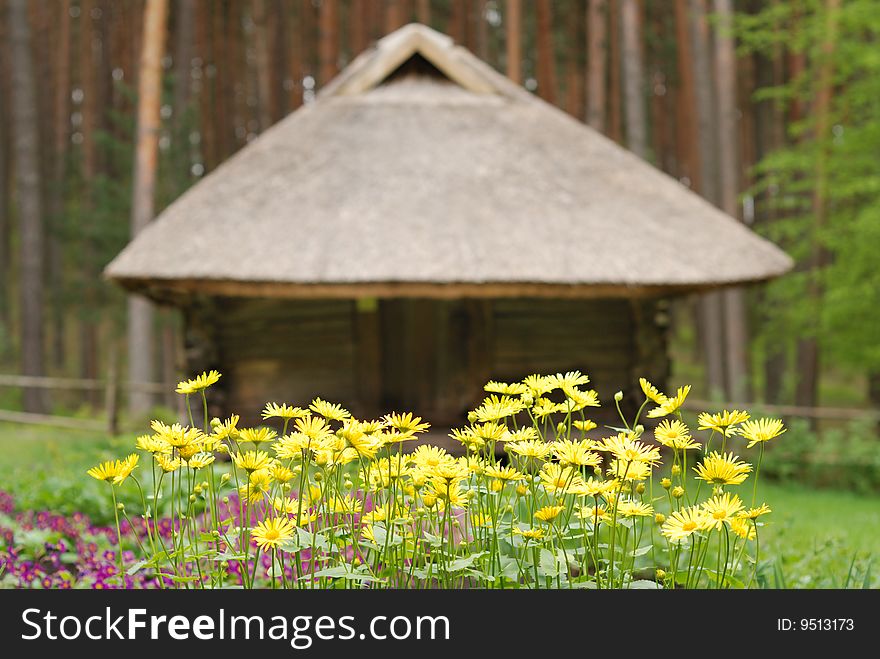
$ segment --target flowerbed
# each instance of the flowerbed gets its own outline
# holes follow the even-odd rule
[[[178,385],[190,411],[190,425],[152,423],[152,433],[137,438],[138,453],[93,467],[88,474],[107,483],[116,502],[118,488],[133,482],[141,504],[135,513],[116,503],[116,539],[126,551],[113,553],[118,568],[102,582],[131,587],[411,588],[727,588],[752,586],[758,565],[761,520],[771,509],[755,497],[764,443],[786,432],[779,420],[751,420],[743,410],[699,415],[705,444],[682,422],[680,409],[690,389],[685,386],[669,397],[641,379],[645,399],[633,420],[620,413],[621,393],[614,397],[622,426],[609,427],[602,438],[585,412],[600,405],[596,392],[584,388],[590,379],[578,372],[529,377],[517,384],[489,382],[485,402],[469,415],[469,426],[451,431],[466,455],[456,458],[437,446],[422,445],[407,454],[405,446],[429,428],[413,414],[390,414],[378,420],[358,421],[339,405],[316,399],[306,408],[270,402],[262,414],[278,427],[238,428],[239,417],[208,420],[205,390],[221,377],[213,371]],[[736,453],[759,447],[756,466]],[[192,402],[201,402],[201,424],[195,424]],[[643,416],[657,425],[648,431],[641,422]],[[506,460],[497,458],[495,445],[503,446]],[[150,464],[137,472],[143,454]]]

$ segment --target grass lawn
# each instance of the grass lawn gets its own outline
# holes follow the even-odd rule
[[[767,553],[780,557],[786,587],[844,587],[852,563],[852,578],[849,584],[859,586],[868,583],[873,587],[880,587],[880,557],[876,554],[880,545],[880,497],[830,490],[817,490],[795,485],[781,485],[764,483],[758,499],[768,501],[773,509],[763,533],[764,547]],[[870,568],[870,573],[866,581],[866,573]]]
[[[760,534],[762,559],[773,559],[767,570],[773,580],[770,585],[793,587],[844,587],[854,559],[850,584],[880,586],[880,564],[865,578],[873,553],[880,545],[880,496],[768,483],[764,482],[757,500],[769,502],[773,510]],[[0,424],[0,489],[13,493],[20,509],[50,509],[68,513],[79,510],[98,520],[108,522],[113,518],[107,488],[85,475],[85,470],[99,461],[122,456],[131,451],[135,440],[133,434],[112,438],[96,433]],[[751,490],[740,492],[749,504]]]

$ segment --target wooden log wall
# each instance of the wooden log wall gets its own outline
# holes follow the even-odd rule
[[[219,367],[224,375],[227,411],[240,414],[249,423],[258,422],[260,409],[269,401],[306,405],[316,396],[348,406],[357,398],[354,325],[355,303],[351,301],[325,300],[291,301],[219,298],[214,316],[216,350]]]
[[[644,376],[663,387],[669,374],[663,304],[655,301],[510,299],[484,300],[318,300],[286,301],[267,299],[218,298],[201,301],[187,310],[187,359],[191,373],[216,367],[225,375],[212,400],[226,413],[235,412],[254,424],[267,400],[305,405],[317,395],[342,404],[361,417],[373,417],[389,411],[412,411],[439,426],[465,423],[465,413],[484,398],[483,386],[488,379],[516,381],[532,373],[552,373],[579,370],[589,375],[605,405],[594,417],[597,421],[614,422],[612,398],[617,390],[625,391],[628,403],[641,403],[637,377]]]

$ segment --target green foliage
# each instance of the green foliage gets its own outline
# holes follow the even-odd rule
[[[762,470],[767,476],[786,483],[796,482],[813,486],[867,493],[880,492],[880,454],[877,450],[876,423],[868,420],[853,422],[844,427],[825,430],[820,434],[811,430],[808,423],[802,419],[791,422],[788,441],[769,446],[765,454]]]
[[[805,56],[804,72],[782,85],[758,91],[757,100],[768,99],[789,110],[795,101],[801,105],[803,118],[788,125],[789,146],[766,157],[757,168],[759,197],[780,219],[758,228],[785,247],[803,267],[768,287],[766,305],[770,319],[764,334],[764,341],[785,341],[787,337],[817,334],[829,359],[870,371],[880,370],[880,349],[876,334],[880,304],[880,255],[875,247],[880,241],[880,51],[876,48],[880,32],[880,13],[874,0],[849,0],[837,12],[837,35],[830,55],[826,48],[829,20],[824,1],[812,0],[795,3],[773,3],[755,14],[739,16],[738,33],[743,50],[774,57],[796,54]],[[829,255],[818,279],[825,293],[819,309],[809,303],[810,259],[817,245]],[[827,130],[819,135],[822,125],[815,107],[826,63],[831,68],[831,94]],[[816,222],[816,194],[825,195],[825,222]]]

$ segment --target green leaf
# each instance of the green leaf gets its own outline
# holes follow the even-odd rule
[[[314,577],[318,577],[339,578],[351,581],[376,582],[385,583],[385,580],[377,578],[369,574],[349,571],[345,566],[334,566],[336,567],[326,568],[318,571],[313,574]]]
[[[662,586],[658,583],[654,581],[648,580],[635,580],[627,586],[630,589],[662,589]]]

